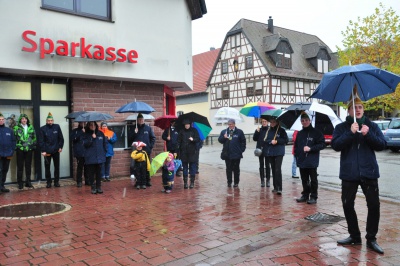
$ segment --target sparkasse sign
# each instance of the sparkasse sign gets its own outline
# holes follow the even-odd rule
[[[38,43],[31,37],[36,36],[36,32],[31,30],[27,30],[22,33],[23,40],[31,46],[29,47],[23,46],[22,51],[35,53],[39,49],[40,58],[44,59],[46,55],[53,55],[75,57],[79,57],[88,59],[103,60],[115,62],[120,62],[137,63],[138,55],[137,50],[130,50],[128,51],[124,48],[106,47],[96,44],[95,45],[88,43],[87,45],[85,37],[81,37],[79,42],[69,42],[62,40],[58,40],[54,42],[51,38],[40,38]]]

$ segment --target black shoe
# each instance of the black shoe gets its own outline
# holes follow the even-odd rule
[[[196,174],[199,174],[199,171],[196,171]]]
[[[60,186],[59,182],[55,182],[54,185],[56,187],[60,187]]]
[[[227,187],[232,187],[232,183],[229,183],[228,182]]]
[[[307,204],[316,204],[317,203],[317,199],[316,198],[312,198],[312,196],[308,201],[307,199]]]
[[[384,254],[384,252],[382,248],[380,247],[376,241],[376,240],[374,241],[367,241],[367,247],[373,250],[378,253],[383,254]]]
[[[276,189],[272,189],[272,192],[277,192],[277,190]]]
[[[146,189],[147,188],[146,185],[142,185],[141,187],[142,189]]]
[[[146,183],[146,186],[151,187],[152,185],[150,181]]]
[[[101,188],[97,188],[96,190],[97,194],[102,194],[103,192]]]
[[[238,184],[234,184],[233,187],[238,187]]]
[[[270,180],[268,178],[267,181],[266,186],[269,187],[270,187]]]
[[[342,240],[338,240],[337,243],[341,245],[360,245],[362,244],[361,239],[362,238],[354,238],[350,236],[347,238]]]
[[[261,182],[261,187],[265,187],[265,181],[263,179]]]
[[[3,186],[0,190],[2,192],[10,192],[10,190],[4,187]]]
[[[91,191],[92,194],[97,194],[97,189],[96,188],[92,188]]]
[[[25,185],[25,187],[32,188],[34,188],[32,184],[30,183],[32,182],[26,182]]]
[[[52,184],[51,186],[51,183],[47,183],[46,188],[51,188]]]
[[[77,185],[77,187],[82,187],[82,182],[78,182]]]
[[[307,202],[308,200],[308,196],[302,195],[301,197],[296,199],[297,202]]]
[[[140,185],[137,185],[136,188],[137,189],[139,190],[140,189]]]
[[[188,184],[186,183],[184,183],[184,189],[188,189]]]
[[[296,176],[292,176],[292,178],[298,179],[300,177]]]
[[[109,177],[105,177],[105,182],[110,182],[110,178]]]
[[[18,184],[18,189],[23,189],[23,184]]]
[[[178,172],[176,172],[176,176],[180,177],[182,175]]]
[[[277,190],[277,195],[282,195],[282,191],[281,190]]]

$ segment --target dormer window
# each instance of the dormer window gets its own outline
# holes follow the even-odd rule
[[[287,42],[280,42],[276,50],[277,51],[276,58],[276,67],[282,68],[291,69],[291,51],[290,47]]]
[[[326,47],[317,42],[313,43],[309,44],[303,45],[302,50],[304,56],[307,60],[314,68],[318,73],[322,73],[323,74],[329,72],[329,62],[331,59],[331,57]]]

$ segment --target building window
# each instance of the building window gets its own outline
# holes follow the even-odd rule
[[[304,83],[304,94],[305,96],[309,96],[311,94],[310,87],[310,83]]]
[[[318,72],[321,73],[325,73],[329,72],[329,62],[328,60],[318,59]]]
[[[231,48],[234,48],[240,46],[240,34],[238,34],[231,36],[230,39],[231,44]]]
[[[255,84],[255,95],[261,95],[263,94],[262,81],[261,79],[260,81],[256,81]]]
[[[227,86],[225,87],[223,87],[222,95],[223,99],[228,99],[230,98],[229,91],[229,87]]]
[[[281,41],[278,45],[276,51],[276,67],[291,69],[291,56],[292,50],[288,42],[284,41]]]
[[[42,0],[42,8],[71,14],[88,17],[104,20],[111,21],[111,0],[62,0],[64,1],[56,0]]]
[[[283,95],[287,95],[288,93],[288,81],[284,80],[281,80],[281,94]]]
[[[294,95],[295,95],[296,91],[295,90],[295,82],[293,81],[289,81],[289,94]]]
[[[222,61],[221,64],[221,70],[222,74],[224,74],[228,73],[228,61]]]
[[[245,65],[246,69],[254,68],[253,67],[253,56],[251,55],[249,55],[245,57]]]
[[[117,141],[115,142],[113,146],[115,149],[120,148],[126,148],[130,147],[133,141],[133,139],[131,143],[128,143],[127,137],[128,135],[126,134],[128,127],[132,127],[132,125],[128,125],[125,123],[108,123],[108,128],[115,133],[117,137]],[[133,125],[133,129],[131,128],[129,129],[133,130],[134,130],[134,126]],[[131,131],[132,133],[134,132],[132,131]]]
[[[216,88],[216,99],[222,99],[222,88]]]
[[[249,96],[254,96],[254,83],[252,82],[248,82],[250,83],[246,83],[246,95]]]

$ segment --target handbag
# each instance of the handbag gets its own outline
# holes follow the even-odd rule
[[[222,160],[226,160],[229,159],[229,153],[227,145],[228,145],[228,142],[225,142],[223,145],[223,147],[220,157]]]

